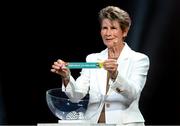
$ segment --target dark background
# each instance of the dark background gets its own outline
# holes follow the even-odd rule
[[[108,5],[115,5],[120,7],[128,12],[132,19],[132,25],[126,40],[130,47],[136,51],[142,52],[149,56],[150,60],[150,67],[146,85],[142,93],[140,104],[140,108],[147,124],[155,125],[162,124],[180,124],[180,61],[180,34],[179,30],[180,26],[180,4],[179,0],[102,0],[62,1],[58,3],[52,2],[11,2],[3,3],[2,14],[2,39],[0,45],[0,124],[26,124],[49,123],[56,123],[58,119],[51,113],[47,106],[45,96],[46,91],[51,88],[61,87],[61,79],[56,75],[50,72],[51,64],[59,58],[69,61],[84,61],[87,54],[100,51],[105,48],[99,34],[98,11]],[[79,74],[79,70],[75,70],[71,72],[76,78]]]

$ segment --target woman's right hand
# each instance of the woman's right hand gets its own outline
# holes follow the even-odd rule
[[[68,78],[70,74],[70,70],[66,67],[67,63],[60,59],[59,59],[55,62],[54,63],[52,66],[51,71],[52,72],[62,76],[62,78]]]

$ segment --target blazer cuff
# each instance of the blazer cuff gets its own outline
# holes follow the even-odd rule
[[[111,87],[114,91],[118,93],[123,93],[121,92],[125,91],[125,87],[124,86],[127,82],[122,76],[118,74],[115,80],[111,80],[110,83]]]
[[[68,91],[76,89],[74,87],[75,82],[74,78],[70,75],[70,80],[66,87],[65,88],[64,84],[62,80],[62,91]]]

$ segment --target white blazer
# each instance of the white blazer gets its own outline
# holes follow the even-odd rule
[[[149,58],[145,55],[141,53],[136,52],[130,49],[130,48],[125,42],[125,45],[117,61],[118,63],[118,73],[117,77],[115,81],[110,80],[109,85],[110,87],[107,93],[107,96],[105,100],[100,107],[96,114],[91,120],[92,123],[97,123],[101,112],[103,107],[103,105],[105,105],[105,109],[106,121],[107,124],[123,124],[140,122],[144,123],[144,119],[138,107],[138,104],[141,92],[145,84],[148,71],[149,67]],[[102,69],[82,69],[81,74],[75,81],[71,75],[70,80],[70,81],[66,88],[67,89],[65,89],[64,84],[62,87],[63,91],[69,89],[72,91],[77,90],[75,91],[80,91],[86,93],[90,90],[89,89],[100,93],[105,96],[106,88],[107,75],[107,71],[105,69],[101,68]],[[108,58],[108,50],[106,49],[98,53],[94,53],[87,56],[86,61],[89,62],[97,62],[105,60]],[[71,91],[71,95],[73,94]]]

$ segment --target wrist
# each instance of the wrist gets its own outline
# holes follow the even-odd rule
[[[112,73],[111,79],[114,80],[115,80],[118,74],[118,71],[116,71],[113,75]]]
[[[70,75],[65,75],[67,76],[61,76],[62,79],[69,80],[70,79]]]
[[[66,80],[70,80],[71,71],[70,73],[70,71],[68,72],[63,76],[62,74],[61,77],[62,79]]]
[[[68,75],[64,77],[62,76],[61,75],[62,81],[65,87],[67,86],[70,80],[70,75]]]
[[[68,72],[63,75],[61,75],[61,78],[64,79],[69,79],[71,74],[72,73]]]

